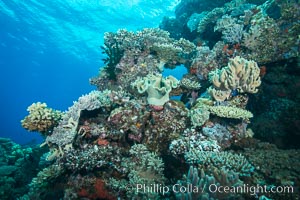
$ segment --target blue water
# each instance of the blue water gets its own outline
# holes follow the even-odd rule
[[[172,16],[178,1],[164,0],[130,0],[126,1],[92,0],[66,0],[62,1],[56,0],[47,1],[43,0],[0,0],[0,61],[1,71],[0,76],[1,106],[0,122],[1,126],[0,137],[8,137],[21,144],[34,141],[39,142],[43,139],[37,133],[30,133],[21,127],[20,121],[28,114],[26,110],[28,106],[37,101],[46,102],[52,108],[64,111],[80,96],[94,89],[89,83],[89,78],[97,75],[99,68],[103,65],[100,47],[103,43],[104,32],[115,31],[120,28],[125,28],[129,30],[139,30],[145,27],[157,27],[164,16]]]

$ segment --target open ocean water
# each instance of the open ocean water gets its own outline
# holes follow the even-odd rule
[[[120,28],[125,28],[132,31],[141,29],[145,27],[157,27],[164,16],[174,16],[174,8],[178,2],[174,1],[121,1],[117,2],[107,1],[51,1],[47,2],[37,1],[1,1],[1,61],[2,71],[1,76],[2,106],[1,123],[6,126],[2,126],[1,137],[8,137],[19,143],[23,144],[38,137],[34,134],[29,134],[21,127],[19,122],[26,114],[27,107],[33,102],[39,101],[46,102],[55,109],[66,110],[80,96],[94,89],[87,80],[91,77],[97,75],[99,67],[103,65],[101,58],[103,58],[100,47],[103,43],[104,32],[116,31]]]

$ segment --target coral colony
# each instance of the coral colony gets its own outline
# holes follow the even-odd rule
[[[165,18],[159,28],[147,28],[136,32],[132,32],[122,29],[114,33],[105,33],[104,40],[103,53],[107,56],[104,60],[105,66],[100,68],[99,76],[90,79],[90,83],[98,89],[82,96],[65,113],[47,107],[45,103],[35,102],[28,108],[29,114],[21,122],[25,129],[41,133],[46,138],[41,147],[46,152],[39,161],[44,163],[29,185],[27,193],[19,199],[189,199],[249,199],[254,198],[269,199],[287,199],[300,198],[296,191],[299,185],[300,163],[300,153],[295,150],[280,150],[273,144],[265,143],[253,138],[259,129],[253,129],[251,124],[256,118],[255,102],[262,98],[265,78],[269,75],[265,68],[280,62],[291,62],[299,57],[300,9],[299,2],[278,0],[258,1],[215,1],[185,0],[180,3],[176,11],[176,18]],[[187,73],[179,81],[173,76],[163,76],[164,69],[168,68],[174,70],[180,65],[187,68]],[[248,190],[244,186],[272,188],[274,186],[290,187],[293,194],[285,192],[270,193],[259,190]],[[11,162],[15,162],[29,151],[17,146]],[[287,98],[271,102],[274,109],[280,103],[282,110],[291,105]],[[239,187],[239,192],[221,192],[216,187],[233,189]],[[1,140],[1,146],[9,144],[7,140]],[[180,96],[180,100],[175,100],[174,96]]]

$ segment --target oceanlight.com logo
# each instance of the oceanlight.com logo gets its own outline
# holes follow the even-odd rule
[[[208,185],[204,184],[203,187],[200,187],[190,184],[183,186],[179,184],[175,184],[170,186],[166,186],[161,184],[152,184],[148,185],[144,184],[138,184],[134,185],[127,185],[126,190],[134,191],[137,193],[155,193],[163,195],[163,196],[172,192],[176,194],[183,193],[193,193],[197,194],[206,193],[215,194],[213,193],[226,194],[248,194],[254,196],[259,196],[264,194],[281,193],[294,193],[294,189],[293,186],[272,186],[260,185],[252,186],[248,184],[244,184],[239,186],[222,186],[215,184],[210,184]]]
[[[208,190],[210,193],[214,193],[237,194],[249,194],[253,196],[259,196],[260,194],[277,193],[294,193],[294,189],[293,186],[265,186],[267,185],[260,186],[262,185],[251,186],[248,184],[244,184],[240,186],[220,186],[215,184],[211,184],[208,186]]]

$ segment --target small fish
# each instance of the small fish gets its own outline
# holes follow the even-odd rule
[[[265,66],[261,66],[260,69],[260,76],[263,77],[264,77],[267,72],[267,67]]]
[[[231,96],[233,97],[238,95],[238,91],[239,90],[235,89],[231,91]]]

